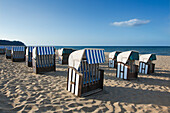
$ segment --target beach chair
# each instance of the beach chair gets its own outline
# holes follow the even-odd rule
[[[39,73],[43,73],[52,71],[56,71],[55,58],[55,49],[54,47],[46,46],[42,46],[40,47],[34,47],[33,51],[33,55],[32,59],[33,58],[32,60],[33,72],[37,74]]]
[[[68,58],[70,54],[74,51],[76,50],[69,48],[60,48],[62,49],[58,49],[58,54],[59,64],[68,64]]]
[[[5,53],[6,59],[11,59],[11,54],[12,46],[6,46],[6,52]]]
[[[134,79],[136,79],[138,76],[138,67],[139,66],[135,65],[135,60],[139,60],[139,53],[135,51],[126,51],[128,52],[123,52],[118,55],[117,58],[117,67],[116,76],[117,78],[121,78],[125,80]]]
[[[4,55],[5,53],[5,46],[0,46],[0,55]]]
[[[155,65],[155,64],[151,62],[154,60],[156,60],[156,54],[143,54],[145,55],[140,55],[139,62],[139,73],[147,74],[154,73]]]
[[[32,67],[32,52],[34,47],[32,46],[28,46],[26,50],[26,64],[28,67]]]
[[[122,52],[116,51],[113,52],[112,51],[109,55],[108,67],[115,68],[117,68],[117,55]]]
[[[83,49],[81,50],[77,50],[70,54],[69,59],[69,63],[67,79],[67,90],[77,96],[87,96],[98,92],[103,90],[103,84],[104,74],[104,70],[100,69],[99,66],[100,63],[104,63],[105,61],[104,49]]]
[[[25,61],[25,55],[26,47],[24,46],[12,46],[11,54],[11,58],[13,62],[20,62]]]

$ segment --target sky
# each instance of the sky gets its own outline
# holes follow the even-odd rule
[[[0,39],[15,40],[23,41],[27,46],[36,45],[43,45],[66,46],[170,46],[170,0],[0,0]]]

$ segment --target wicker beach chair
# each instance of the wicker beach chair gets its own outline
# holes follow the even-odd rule
[[[70,54],[69,59],[69,63],[67,79],[67,90],[71,92],[77,96],[87,96],[92,94],[103,90],[103,86],[104,70],[100,69],[99,68],[99,64],[105,62],[105,58],[104,51],[103,49],[83,49],[74,52]]]
[[[54,47],[44,46],[46,47],[42,46],[40,47],[34,47],[33,51],[33,55],[32,58],[33,56],[32,64],[33,68],[33,72],[37,74],[39,73],[43,73],[51,71],[55,71],[56,70],[55,59],[55,49]]]
[[[112,51],[109,55],[108,67],[115,68],[117,68],[117,55],[122,52],[116,51],[113,52]]]
[[[69,48],[60,48],[62,49],[58,49],[57,53],[58,52],[59,65],[60,64],[68,64],[68,58],[70,54],[74,51],[76,50]]]
[[[0,55],[4,55],[5,53],[5,46],[0,46]]]
[[[20,62],[25,61],[25,55],[26,47],[24,46],[12,46],[11,54],[11,58],[13,62]]]
[[[32,67],[32,52],[34,47],[32,46],[28,46],[26,50],[26,64],[28,67]]]
[[[140,55],[139,62],[139,73],[147,74],[154,73],[155,65],[155,64],[151,62],[154,60],[156,60],[156,54],[143,54],[145,55]]]
[[[11,59],[11,54],[12,46],[6,46],[6,50],[5,55],[7,59]]]
[[[118,55],[117,58],[117,67],[116,76],[117,78],[121,78],[127,80],[132,79],[136,79],[138,76],[138,67],[139,66],[135,65],[135,60],[139,60],[139,53],[135,51],[126,51],[128,52],[123,52]]]

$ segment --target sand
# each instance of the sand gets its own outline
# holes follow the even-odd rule
[[[0,113],[31,112],[69,112],[113,112],[128,112],[126,113],[135,112],[151,112],[155,113],[160,112],[166,113],[170,112],[170,56],[158,56],[156,62],[156,70],[154,74],[148,75],[139,74],[139,78],[136,80],[131,80],[129,81],[116,78],[116,70],[112,68],[108,68],[107,62],[99,66],[105,70],[104,75],[104,89],[103,91],[87,97],[77,97],[72,94],[66,90],[67,65],[63,65],[57,64],[56,72],[50,72],[43,74],[34,74],[32,68],[26,66],[24,62],[11,62],[11,60],[5,59],[4,55],[0,55]],[[109,55],[106,53],[106,57]]]

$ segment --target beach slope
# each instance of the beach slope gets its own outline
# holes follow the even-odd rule
[[[116,78],[116,70],[108,67],[107,62],[99,66],[105,70],[104,77],[104,89],[102,92],[86,97],[76,97],[72,94],[66,90],[67,72],[67,65],[61,65],[57,64],[56,72],[50,72],[43,74],[33,74],[32,68],[26,66],[24,62],[11,62],[11,60],[7,60],[3,55],[0,55],[0,112],[4,113],[8,112],[12,113],[13,112],[67,112],[71,111],[82,112],[154,112],[152,113],[162,112],[166,113],[170,112],[170,56],[158,56],[156,62],[156,70],[154,74],[149,75],[145,75],[139,74],[139,78],[137,80],[133,80],[127,81]],[[108,61],[108,53],[106,53],[106,61]]]

